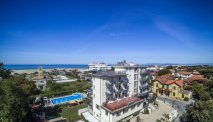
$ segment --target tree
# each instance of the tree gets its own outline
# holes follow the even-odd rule
[[[213,98],[213,79],[209,80],[207,80],[204,84],[205,88],[204,86],[205,91],[207,91],[210,97]]]
[[[155,120],[158,122],[169,122],[170,116],[169,118],[169,114],[165,114],[164,112],[163,117],[160,117],[162,118]]]
[[[206,101],[199,101],[194,104],[195,105],[190,105],[186,107],[186,111],[188,111],[182,116],[184,117],[184,121],[189,122],[210,122],[208,121],[212,120],[213,112],[213,100],[208,100]]]
[[[190,99],[188,97],[184,97],[184,101],[188,101]]]
[[[152,102],[156,101],[157,95],[157,93],[153,93],[151,97],[150,102]]]
[[[213,77],[213,67],[208,67],[206,68],[201,69],[200,68],[199,73],[203,75],[209,79],[212,79]]]
[[[167,66],[166,69],[173,69],[173,66],[171,65],[169,66]]]
[[[48,86],[50,91],[61,91],[62,90],[62,86],[63,84],[56,83],[54,82],[48,81],[47,86]]]
[[[10,78],[11,76],[11,71],[7,69],[4,68],[4,64],[2,63],[0,63],[0,77],[3,79]]]
[[[35,87],[33,83],[34,82],[26,81],[25,79],[18,77],[11,77],[10,79],[6,79],[2,82],[1,83],[0,88],[1,86],[0,105],[0,120],[3,121],[11,121],[18,122],[26,120],[26,116],[28,111],[29,105],[32,101],[33,100],[30,96],[34,95],[36,91]]]
[[[187,122],[192,122],[190,121],[197,122],[210,122],[208,121],[212,120],[213,112],[213,99],[212,101],[213,95],[212,97],[213,91],[213,87],[212,89],[213,84],[213,80],[209,80],[202,86],[195,83],[192,87],[193,93],[195,95],[193,95],[196,100],[197,101],[193,104],[186,106],[186,112],[187,113],[183,114],[183,120]]]
[[[171,71],[167,69],[161,69],[163,70],[159,70],[158,75],[159,76],[166,75],[167,74],[171,74]]]
[[[196,83],[193,83],[192,88],[193,94],[193,98],[197,100],[206,100],[210,99],[210,97],[208,93],[207,94],[207,90],[206,92],[203,86],[198,84],[199,83],[194,82]]]
[[[142,122],[141,118],[139,117],[141,116],[137,116],[136,121],[137,122]]]

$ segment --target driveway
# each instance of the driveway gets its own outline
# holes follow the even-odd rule
[[[183,101],[181,100],[173,99],[166,97],[158,96],[157,99],[171,105],[172,106],[177,110],[178,110],[178,114],[179,113],[177,118],[176,119],[177,122],[180,122],[180,118],[182,115],[182,114],[186,112],[185,108],[188,103],[188,102]]]
[[[142,122],[156,122],[156,120],[161,118],[164,113],[168,114],[175,109],[173,108],[172,107],[168,105],[163,102],[158,101],[160,102],[158,102],[159,106],[158,109],[155,110],[149,114],[142,114],[142,113],[139,115],[142,120]],[[130,121],[131,122],[136,122],[137,118],[137,116],[133,117]]]

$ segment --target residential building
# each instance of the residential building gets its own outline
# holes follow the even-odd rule
[[[43,91],[46,90],[46,84],[47,86],[46,81],[46,79],[36,79],[35,82],[36,80],[36,84],[37,88]]]
[[[150,72],[151,80],[155,80],[157,76],[158,75],[156,71],[152,71]]]
[[[89,68],[88,70],[91,71],[106,71],[111,69],[111,66],[108,65],[102,62],[103,63],[94,63],[88,64]]]
[[[44,78],[43,71],[42,67],[40,67],[42,66],[38,67],[38,74],[37,79],[43,79]]]
[[[184,87],[186,83],[184,82],[186,81],[180,80],[175,80],[175,77],[172,75],[162,75],[164,76],[160,76],[154,81],[153,86],[153,92],[156,93],[161,96],[165,96],[176,99],[184,99],[186,97],[190,98],[191,94],[191,92],[186,90],[184,90]]]
[[[203,84],[207,79],[208,78],[204,78],[204,75],[194,75],[184,80],[188,83],[186,84],[189,84],[190,85],[196,82],[199,84]]]
[[[46,79],[44,77],[42,67],[38,67],[38,76],[33,80],[35,83],[37,88],[43,91],[46,90],[47,82],[46,84]]]
[[[152,71],[158,71],[164,69],[164,67],[163,66],[151,65],[149,66],[147,66],[147,70]]]
[[[133,113],[138,112],[139,112],[143,109],[146,104],[146,99],[151,91],[150,84],[150,79],[149,72],[147,72],[145,68],[138,65],[132,64],[125,64],[118,63],[118,65],[114,66],[113,71],[104,71],[98,72],[92,76],[92,87],[90,91],[88,96],[91,100],[88,107],[91,113],[98,121],[105,122],[114,122],[124,120],[128,120],[128,116],[129,118]]]
[[[188,78],[194,75],[193,74],[192,72],[181,71],[176,73],[176,77],[178,77],[182,79],[183,80]]]
[[[127,64],[125,60],[123,62],[119,62],[116,66],[113,66],[115,71],[121,71],[126,73],[128,81],[129,81],[129,93],[128,93],[130,97],[133,96],[147,97],[149,92],[151,91],[151,81],[150,72],[146,70],[146,68],[136,64],[131,63]]]

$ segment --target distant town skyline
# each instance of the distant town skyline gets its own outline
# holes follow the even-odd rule
[[[156,1],[142,0],[90,0],[30,0],[0,0],[0,62],[7,64],[86,64],[95,61],[99,62],[103,61],[109,64],[113,64],[121,60],[125,59],[129,62],[140,63],[180,63],[184,64],[193,63],[213,63],[213,13],[213,1],[209,0],[202,1],[198,0],[194,1],[190,0],[186,1],[182,0],[160,0]]]

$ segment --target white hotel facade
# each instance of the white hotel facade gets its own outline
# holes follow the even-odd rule
[[[88,64],[89,68],[88,70],[91,71],[106,71],[111,69],[111,66],[107,65],[108,64],[101,62],[103,63],[98,63],[92,62],[94,63]]]
[[[125,64],[121,65],[113,66],[114,70],[114,71],[103,72],[99,72],[93,75],[92,80],[91,96],[89,96],[91,100],[91,102],[88,107],[90,112],[98,121],[103,122],[110,122],[125,121],[129,119],[132,115],[133,114],[139,112],[143,109],[146,102],[146,99],[151,91],[150,81],[150,77],[149,73],[145,68],[138,65],[132,64]]]

